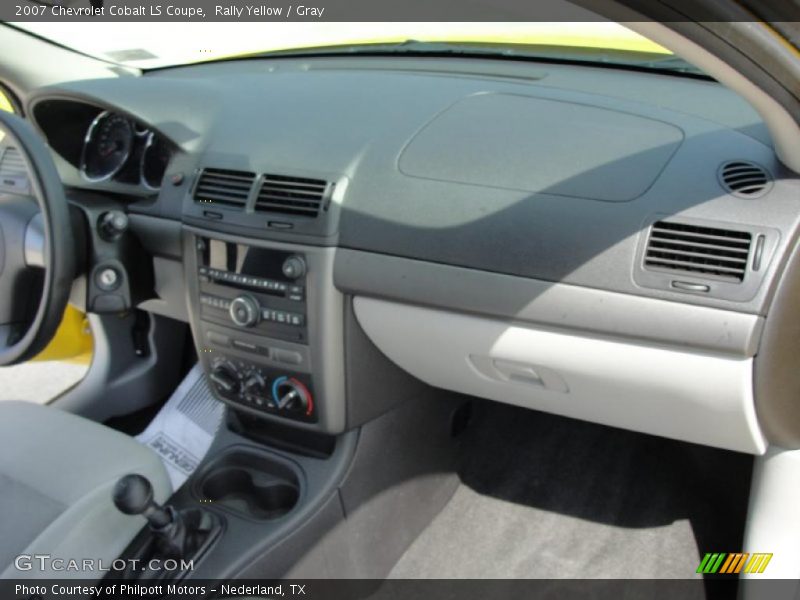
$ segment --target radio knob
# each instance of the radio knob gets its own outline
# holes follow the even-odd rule
[[[260,314],[260,306],[256,299],[250,296],[242,295],[234,299],[231,303],[229,309],[229,314],[231,319],[237,326],[244,327],[251,327],[255,325],[259,322]]]
[[[282,271],[285,277],[293,280],[298,279],[305,275],[307,270],[305,260],[300,256],[296,255],[292,255],[285,260],[282,266]]]

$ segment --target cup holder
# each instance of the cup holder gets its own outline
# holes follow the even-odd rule
[[[299,478],[294,470],[287,465],[267,455],[247,450],[238,450],[225,454],[213,462],[201,477],[198,489],[199,497],[231,511],[258,520],[270,520],[279,518],[292,510],[299,500],[300,490]]]

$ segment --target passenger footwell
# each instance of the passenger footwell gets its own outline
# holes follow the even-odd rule
[[[459,474],[462,482],[449,504],[407,550],[389,576],[399,578],[692,578],[705,552],[741,551],[752,456],[698,446],[559,417],[495,403],[485,403],[465,437]]]

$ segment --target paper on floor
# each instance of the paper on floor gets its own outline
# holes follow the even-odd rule
[[[150,447],[159,454],[166,468],[174,490],[178,489],[197,467],[209,448],[222,421],[224,408],[222,403],[213,398],[199,365],[195,365],[143,433],[135,438],[141,443]]]

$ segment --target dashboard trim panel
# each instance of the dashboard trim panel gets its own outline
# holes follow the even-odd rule
[[[349,249],[338,249],[336,257],[334,275],[335,284],[343,292],[498,317],[517,322],[531,323],[612,338],[746,357],[756,354],[764,320],[761,316],[606,291],[567,284],[513,276]]]

